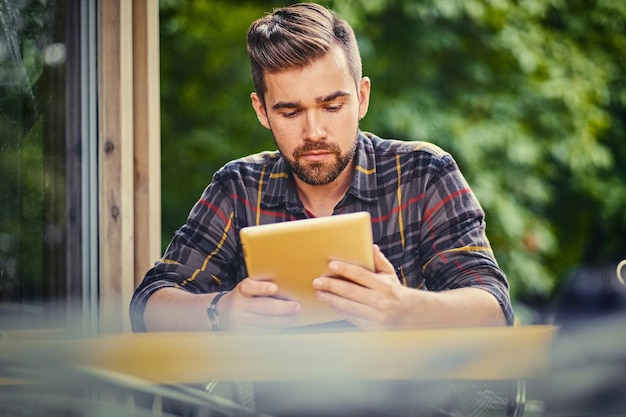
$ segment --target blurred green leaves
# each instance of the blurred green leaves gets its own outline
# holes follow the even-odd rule
[[[372,79],[371,108],[361,127],[387,137],[434,142],[453,154],[487,212],[488,233],[500,263],[510,279],[515,300],[550,297],[567,272],[584,264],[609,262],[626,257],[626,165],[618,163],[626,158],[626,3],[619,1],[448,0],[412,1],[386,0],[366,1],[324,1],[354,25],[363,55],[364,73]],[[220,1],[192,2],[172,0],[161,1],[163,182],[164,244],[183,220],[216,169],[230,159],[274,146],[270,134],[258,124],[248,100],[252,87],[245,47],[245,33],[251,21],[285,2],[249,1],[232,4]]]

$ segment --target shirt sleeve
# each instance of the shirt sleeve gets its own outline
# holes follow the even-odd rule
[[[477,199],[451,156],[446,155],[445,162],[429,180],[427,187],[421,233],[423,240],[420,246],[423,256],[422,272],[428,289],[436,291],[466,287],[480,288],[492,294],[497,299],[508,325],[513,324],[514,319],[509,292],[509,285],[505,275],[498,265],[486,234],[485,214]]]
[[[232,200],[221,184],[214,179],[191,210],[186,222],[175,234],[162,257],[146,274],[143,280],[135,291],[130,304],[130,312],[131,324],[134,331],[146,331],[143,317],[147,301],[152,294],[161,288],[172,287],[198,294],[232,289],[236,283],[236,268],[232,265],[237,265],[237,240],[233,229],[234,211]]]

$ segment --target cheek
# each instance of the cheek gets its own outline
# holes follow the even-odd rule
[[[287,129],[283,126],[272,124],[271,129],[274,140],[277,146],[281,152],[287,155],[291,155],[294,149],[297,145],[296,137],[294,132]]]
[[[336,125],[336,132],[345,140],[352,140],[358,128],[359,123],[358,116],[351,117],[342,119],[341,123]]]

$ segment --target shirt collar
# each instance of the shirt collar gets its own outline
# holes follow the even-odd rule
[[[303,208],[296,191],[292,173],[282,156],[277,152],[277,161],[270,168],[269,175],[261,176],[268,179],[262,199],[261,206],[265,208],[270,208],[284,205],[291,212],[301,212]],[[356,163],[354,175],[350,187],[347,192],[357,198],[371,203],[377,199],[376,162],[372,141],[367,135],[359,130],[355,158]]]

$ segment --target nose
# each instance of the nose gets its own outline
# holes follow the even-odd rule
[[[303,129],[304,139],[308,141],[319,141],[325,139],[326,135],[326,131],[323,124],[320,116],[316,110],[312,110],[307,112],[304,123]]]

